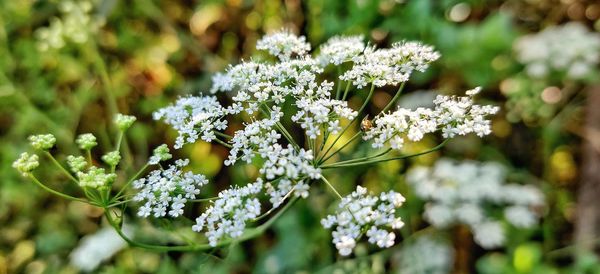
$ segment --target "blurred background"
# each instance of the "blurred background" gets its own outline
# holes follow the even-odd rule
[[[158,1],[154,0],[34,1],[0,0],[0,273],[78,273],[84,271],[103,273],[534,273],[600,273],[600,262],[595,251],[600,235],[600,149],[600,86],[598,75],[600,3],[592,0],[398,0],[306,1],[294,0]],[[420,231],[383,253],[360,245],[354,258],[338,257],[328,232],[318,221],[334,208],[335,199],[325,190],[316,190],[286,213],[264,236],[211,253],[157,253],[123,246],[117,242],[112,250],[101,250],[105,226],[100,209],[51,196],[15,172],[10,165],[22,151],[30,150],[26,136],[49,132],[57,136],[57,154],[64,155],[77,151],[73,141],[78,134],[92,132],[99,137],[99,150],[111,148],[110,115],[117,111],[139,117],[127,138],[127,147],[134,157],[125,161],[135,168],[142,166],[155,146],[173,141],[177,134],[162,123],[153,121],[151,113],[182,95],[204,93],[210,89],[212,74],[255,55],[254,44],[263,34],[285,28],[304,36],[315,47],[334,35],[361,34],[373,44],[384,47],[401,40],[418,40],[434,46],[443,56],[429,71],[414,76],[405,89],[407,94],[400,104],[412,105],[432,99],[432,90],[444,94],[458,94],[477,85],[483,87],[479,102],[501,106],[501,112],[493,118],[493,134],[483,139],[472,136],[453,139],[442,151],[408,160],[352,169],[332,175],[332,181],[342,193],[350,193],[358,183],[376,192],[397,189],[410,200],[401,212],[411,232]],[[545,206],[540,209],[541,221],[529,229],[507,229],[505,246],[486,250],[472,241],[472,232],[460,225],[445,229],[432,229],[422,216],[426,202],[413,195],[404,174],[416,166],[432,166],[441,157],[499,163],[507,171],[507,181],[536,186],[545,194]],[[228,151],[221,146],[200,142],[176,152],[178,157],[190,157],[193,171],[205,174],[212,181],[207,193],[214,193],[230,184],[246,184],[258,171],[251,166],[222,167]],[[190,234],[188,222],[175,223],[175,227],[151,220],[135,223],[137,237],[151,241],[166,231],[176,234]],[[76,195],[78,191],[46,163],[35,172],[53,188]],[[372,111],[383,108],[394,90],[380,89],[373,98]],[[437,144],[433,137],[405,148],[415,152]],[[364,154],[369,146],[359,144],[349,150]],[[356,108],[362,101],[359,94],[349,102]],[[567,60],[558,65],[551,61],[565,56]],[[87,235],[95,235],[96,242],[84,240]],[[94,261],[108,253],[104,262]],[[232,121],[234,130],[242,121]]]

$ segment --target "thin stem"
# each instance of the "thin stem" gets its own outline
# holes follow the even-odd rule
[[[326,153],[323,157],[319,162],[321,164],[325,162],[342,150],[357,138],[360,136],[361,132],[358,132],[353,136],[343,145],[338,149],[335,151],[330,155],[326,157]]]
[[[220,144],[228,148],[232,148],[233,146],[217,138],[213,139]]]
[[[349,90],[352,82],[350,81],[348,81],[348,82],[345,89],[342,99],[344,101],[346,100],[348,93]]]
[[[128,180],[128,181],[114,197],[116,197],[112,200],[116,200],[121,197],[120,196],[130,184],[142,174],[149,165],[149,164],[146,163],[135,175]]]
[[[91,153],[91,150],[89,149],[87,149],[86,152],[88,162],[91,167],[93,164]]]
[[[374,155],[348,160],[335,163],[333,164],[338,164],[342,163],[343,164],[347,164],[351,163],[360,162],[376,158],[380,157],[388,153],[393,149],[389,148],[384,151],[380,153]]]
[[[269,220],[261,225],[253,229],[249,229],[240,237],[232,239],[227,239],[218,243],[214,247],[208,244],[194,245],[196,244],[172,246],[147,244],[138,242],[133,240],[126,235],[112,217],[109,210],[105,210],[105,216],[108,222],[125,241],[131,246],[162,252],[173,251],[202,251],[224,246],[235,242],[239,242],[251,239],[257,237],[266,231],[285,211],[291,207],[298,198],[296,197],[289,202]]]
[[[342,199],[342,197],[332,184],[323,176],[321,174],[321,178],[335,194],[341,199]]]
[[[357,113],[356,117],[349,122],[337,136],[333,143],[329,146],[324,155],[327,155],[329,151],[333,148],[335,144],[347,130],[357,119],[361,114],[368,104],[374,92],[375,85],[373,84],[372,84],[368,95],[366,99],[361,107]]]
[[[401,95],[406,82],[403,82],[400,86],[395,95],[390,101],[381,111],[381,113],[383,113],[389,110],[395,103],[400,97],[400,95]]]
[[[43,152],[51,159],[51,160],[54,164],[56,166],[65,174],[66,174],[68,178],[77,184],[79,184],[76,178],[74,177],[58,162],[50,152],[46,151]]]
[[[118,112],[118,108],[117,106],[116,99],[113,93],[113,88],[104,59],[100,55],[99,49],[95,43],[94,46],[93,53],[94,61],[94,65],[100,76],[104,88],[105,102],[107,105],[110,117],[115,117]]]
[[[198,202],[205,202],[215,200],[219,198],[217,197],[210,197],[212,198],[208,198],[196,199],[188,200],[188,202],[193,202],[191,203]]]
[[[274,207],[269,210],[261,215],[255,218],[254,219],[255,222],[260,220],[269,215],[279,207]],[[288,198],[290,197],[293,192],[293,190],[286,193],[286,194],[282,199],[281,203],[282,203]]]
[[[336,89],[336,94],[335,99],[338,100],[340,99],[341,91],[341,85],[343,81],[339,78],[339,77],[341,73],[341,66],[338,65],[337,68],[337,73],[338,81]]]
[[[229,135],[215,130],[214,133],[218,136],[229,139],[232,139],[233,137]]]
[[[69,200],[76,201],[84,203],[93,204],[88,201],[83,199],[74,197],[63,193],[52,189],[48,187],[39,181],[33,174],[29,173],[28,172],[28,177],[33,180],[33,182],[45,190],[53,194]]]
[[[409,158],[418,156],[430,153],[439,150],[448,142],[448,138],[441,143],[433,148],[425,151],[414,154],[406,155],[395,157],[384,159],[368,160],[370,161],[358,162],[344,161],[328,165],[320,166],[324,169],[334,168],[347,167],[365,165],[396,160]]]

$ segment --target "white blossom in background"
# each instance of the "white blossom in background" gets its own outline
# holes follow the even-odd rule
[[[145,204],[138,209],[138,216],[143,217],[148,217],[152,215],[157,218],[166,216],[167,214],[172,217],[177,217],[183,214],[183,209],[188,200],[195,199],[200,193],[200,188],[209,182],[204,175],[194,174],[190,171],[186,172],[181,170],[188,165],[189,160],[176,160],[175,165],[170,165],[166,170],[153,170],[147,177],[139,179],[133,182],[134,188],[140,191],[133,197],[134,201],[143,202]]]
[[[113,228],[109,227],[105,227],[97,231],[93,234],[84,237],[80,240],[78,245],[70,254],[70,263],[74,266],[83,271],[90,272],[94,270],[103,262],[109,259],[114,255],[127,246],[127,242],[121,238]],[[128,236],[131,237],[133,233],[129,226],[125,225],[123,227],[123,233]]]
[[[408,242],[402,246],[402,248],[397,256],[394,256],[394,260],[398,261],[397,273],[408,274],[420,274],[424,273],[431,274],[450,274],[453,268],[455,254],[453,248],[448,242],[426,235],[424,236],[420,236],[413,240]]]
[[[303,36],[299,37],[292,33],[286,30],[282,30],[265,36],[257,42],[256,47],[259,50],[263,50],[267,51],[272,55],[278,58],[283,61],[291,59],[292,55],[302,56],[307,53],[311,50],[311,46],[306,42],[306,38]]]
[[[153,114],[154,120],[162,120],[178,131],[179,135],[176,140],[175,148],[180,148],[186,143],[193,143],[199,138],[205,141],[209,142],[215,139],[215,130],[224,130],[227,126],[227,122],[223,117],[229,112],[222,107],[215,97],[211,96],[203,97],[184,97],[177,100],[175,104],[161,109]]]
[[[196,218],[196,224],[192,227],[193,231],[200,232],[205,231],[205,234],[211,246],[216,246],[219,241],[224,237],[237,238],[241,236],[246,226],[246,222],[258,217],[261,211],[261,205],[257,197],[263,190],[263,186],[261,181],[256,182],[242,187],[234,187],[220,192],[217,199],[212,201],[212,205],[203,212],[200,216]]]
[[[60,49],[70,42],[78,44],[82,44],[88,41],[89,37],[97,33],[98,29],[104,24],[104,20],[97,17],[93,16],[92,11],[94,7],[95,1],[75,1],[67,0],[59,3],[58,8],[62,16],[51,18],[49,26],[37,29],[35,33],[38,39],[38,48],[42,51],[46,51],[52,49]]]
[[[534,34],[526,35],[517,40],[514,45],[518,60],[526,66],[526,72],[530,77],[541,78],[548,76],[551,72],[557,72],[564,73],[568,78],[575,79],[581,79],[589,75],[595,70],[600,60],[600,34],[595,32],[591,32],[583,24],[575,22],[571,22],[564,25],[548,27],[538,33]]]
[[[373,140],[373,148],[379,148],[388,143],[393,149],[401,149],[406,139],[414,142],[419,141],[427,134],[440,130],[444,138],[451,138],[457,135],[466,135],[472,133],[482,137],[491,133],[491,122],[485,118],[489,115],[495,114],[500,108],[487,105],[483,106],[474,104],[473,97],[479,92],[479,88],[476,89],[467,91],[467,96],[460,97],[454,96],[446,96],[438,95],[434,101],[434,108],[425,108],[419,107],[414,110],[402,108],[390,113],[385,113],[373,119],[373,123],[374,127],[367,131],[363,136],[363,140]]]
[[[336,36],[331,38],[325,43],[321,45],[319,54],[317,58],[322,66],[325,66],[329,64],[339,65],[345,62],[350,61],[356,56],[360,55],[364,50],[366,46],[364,42],[364,37],[361,35],[354,36]]]
[[[366,235],[369,243],[374,244],[381,248],[388,248],[395,244],[395,233],[389,230],[397,230],[405,225],[400,218],[395,215],[397,209],[404,203],[405,199],[402,195],[393,191],[382,193],[378,196],[374,196],[367,193],[367,189],[357,185],[357,189],[349,195],[344,197],[339,205],[335,215],[329,215],[325,218],[321,220],[321,224],[328,229],[332,229],[333,242],[341,256],[347,256],[351,254],[358,240],[364,235]]]
[[[544,205],[544,197],[540,190],[530,185],[506,184],[506,170],[497,163],[482,163],[471,161],[459,162],[447,159],[439,159],[433,167],[416,167],[410,170],[407,176],[407,182],[413,188],[416,196],[428,202],[425,207],[424,218],[435,227],[446,228],[458,224],[463,224],[471,228],[476,242],[484,248],[493,248],[501,246],[504,242],[505,237],[502,222],[504,220],[514,226],[521,228],[530,228],[536,225],[540,217],[536,209]],[[504,214],[504,218],[496,219],[496,214],[491,214],[495,208],[500,208]]]

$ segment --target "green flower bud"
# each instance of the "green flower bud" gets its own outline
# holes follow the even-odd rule
[[[93,166],[86,172],[78,172],[79,184],[82,187],[89,187],[98,189],[99,188],[106,187],[116,179],[116,174],[112,173],[107,174],[103,168],[98,168]]]
[[[26,152],[22,152],[24,153],[21,153],[19,158],[13,162],[12,167],[19,171],[23,176],[26,176],[32,171],[39,166],[39,158],[36,154],[30,155]]]
[[[172,155],[168,152],[170,152],[168,146],[165,144],[159,146],[153,150],[153,155],[149,160],[149,164],[153,165],[157,164],[161,161],[165,161],[171,159]]]
[[[137,119],[135,116],[124,115],[122,114],[117,114],[115,118],[114,117],[114,122],[121,131],[124,131],[128,129]]]
[[[48,150],[52,148],[55,144],[56,142],[56,138],[51,134],[44,134],[40,135],[35,135],[29,136],[28,140],[29,140],[32,146],[36,149],[44,150]]]
[[[76,142],[79,146],[80,149],[85,150],[89,150],[97,145],[96,138],[93,134],[89,133],[85,133],[87,134],[82,134],[77,137]]]
[[[82,156],[77,156],[69,155],[67,158],[67,163],[71,170],[72,171],[75,173],[82,171],[87,165],[87,163],[84,157]]]
[[[102,160],[107,164],[112,167],[117,166],[121,159],[120,153],[117,151],[112,151],[102,156]]]

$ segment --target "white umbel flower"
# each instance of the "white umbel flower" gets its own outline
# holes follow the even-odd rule
[[[134,197],[134,201],[145,202],[138,210],[138,216],[143,217],[148,217],[152,215],[157,218],[168,216],[177,217],[183,214],[183,209],[187,201],[196,198],[200,193],[200,188],[209,182],[204,175],[193,174],[192,172],[184,172],[182,169],[189,164],[189,160],[176,160],[175,165],[170,165],[166,170],[153,170],[146,178],[142,178],[133,182],[133,187],[140,190]]]
[[[205,235],[208,239],[210,245],[215,246],[223,237],[237,238],[241,236],[246,226],[246,222],[255,218],[260,214],[261,206],[256,196],[261,192],[263,187],[262,182],[258,181],[254,183],[240,188],[234,187],[220,192],[217,200],[214,200],[212,205],[196,219],[196,224],[192,227],[193,231],[200,232],[205,231]]]
[[[210,142],[216,138],[214,130],[224,130],[227,126],[227,121],[223,118],[229,112],[222,107],[215,97],[211,96],[205,96],[201,97],[184,97],[177,100],[175,104],[161,109],[153,113],[154,120],[163,120],[168,124],[178,131],[179,135],[176,140],[175,144],[175,148],[180,148],[186,143],[193,143],[199,138],[205,141]]]
[[[341,255],[344,256],[350,255],[357,242],[362,235],[361,231],[367,231],[366,234],[369,242],[376,245],[381,248],[386,248],[390,247],[394,244],[395,236],[394,232],[389,231],[389,229],[400,229],[404,224],[399,217],[395,216],[396,209],[400,207],[405,200],[403,196],[398,193],[392,191],[380,194],[379,196],[373,196],[368,194],[366,188],[357,185],[357,189],[349,195],[343,198],[339,205],[335,215],[329,215],[320,222],[326,228],[336,228],[332,232],[333,242]]]
[[[285,30],[280,31],[265,36],[258,41],[256,47],[259,50],[263,50],[267,51],[272,55],[277,57],[281,60],[288,60],[294,55],[301,56],[309,52],[311,48],[309,44],[306,42],[306,38],[303,36],[298,37],[289,31]]]

